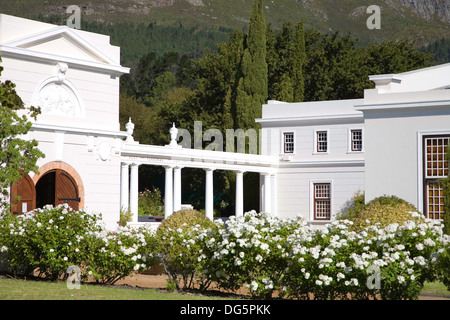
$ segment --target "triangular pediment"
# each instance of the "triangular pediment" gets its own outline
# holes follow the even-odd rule
[[[17,40],[16,40],[3,44],[9,47],[13,47],[23,49],[42,54],[47,54],[65,57],[85,61],[112,65],[116,65],[118,64],[84,39],[73,30],[66,26],[52,28],[52,29]]]

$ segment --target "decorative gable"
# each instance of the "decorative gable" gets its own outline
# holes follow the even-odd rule
[[[129,72],[129,68],[122,67],[119,63],[115,61],[106,55],[104,53],[82,37],[83,31],[74,30],[66,26],[60,26],[47,30],[22,38],[3,43],[0,47],[1,54],[10,53],[20,56],[27,57],[34,59],[39,58],[44,60],[48,60],[53,63],[62,62],[68,63],[72,66],[81,66],[85,68],[103,69],[105,71],[109,71],[118,75]]]

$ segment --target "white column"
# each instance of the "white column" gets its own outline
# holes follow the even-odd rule
[[[165,166],[165,199],[164,203],[165,211],[165,218],[169,217],[173,212],[173,167],[169,166]]]
[[[175,167],[173,170],[174,177],[173,190],[173,211],[175,212],[181,210],[181,167]]]
[[[129,167],[131,167],[130,174],[130,202],[129,209],[133,216],[132,217],[132,222],[138,222],[138,196],[139,192],[138,187],[138,164],[134,163]]]
[[[271,181],[270,174],[268,173],[263,173],[264,179],[264,193],[263,202],[264,206],[263,211],[267,213],[271,213]]]
[[[243,216],[244,212],[243,190],[243,171],[237,171],[236,174],[236,186],[235,207],[235,214],[236,218],[241,217]]]
[[[208,219],[213,220],[213,173],[214,169],[205,169],[206,173],[206,177],[205,196],[205,214]]]
[[[129,206],[129,164],[127,163],[121,163],[121,187],[120,202],[121,210],[125,212],[128,210]]]
[[[273,216],[277,216],[277,186],[276,175],[272,173],[271,178],[271,213]]]

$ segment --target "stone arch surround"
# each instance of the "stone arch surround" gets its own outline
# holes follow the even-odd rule
[[[84,209],[85,203],[85,197],[84,186],[81,177],[78,173],[73,167],[66,163],[62,161],[53,161],[45,164],[39,168],[38,173],[33,176],[32,179],[35,186],[40,178],[48,172],[52,170],[58,169],[62,170],[66,172],[74,179],[76,183],[78,188],[79,196],[81,200],[79,204],[79,210]]]

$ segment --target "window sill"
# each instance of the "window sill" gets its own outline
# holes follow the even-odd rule
[[[328,152],[313,152],[313,155],[328,155],[331,153],[327,151]]]

